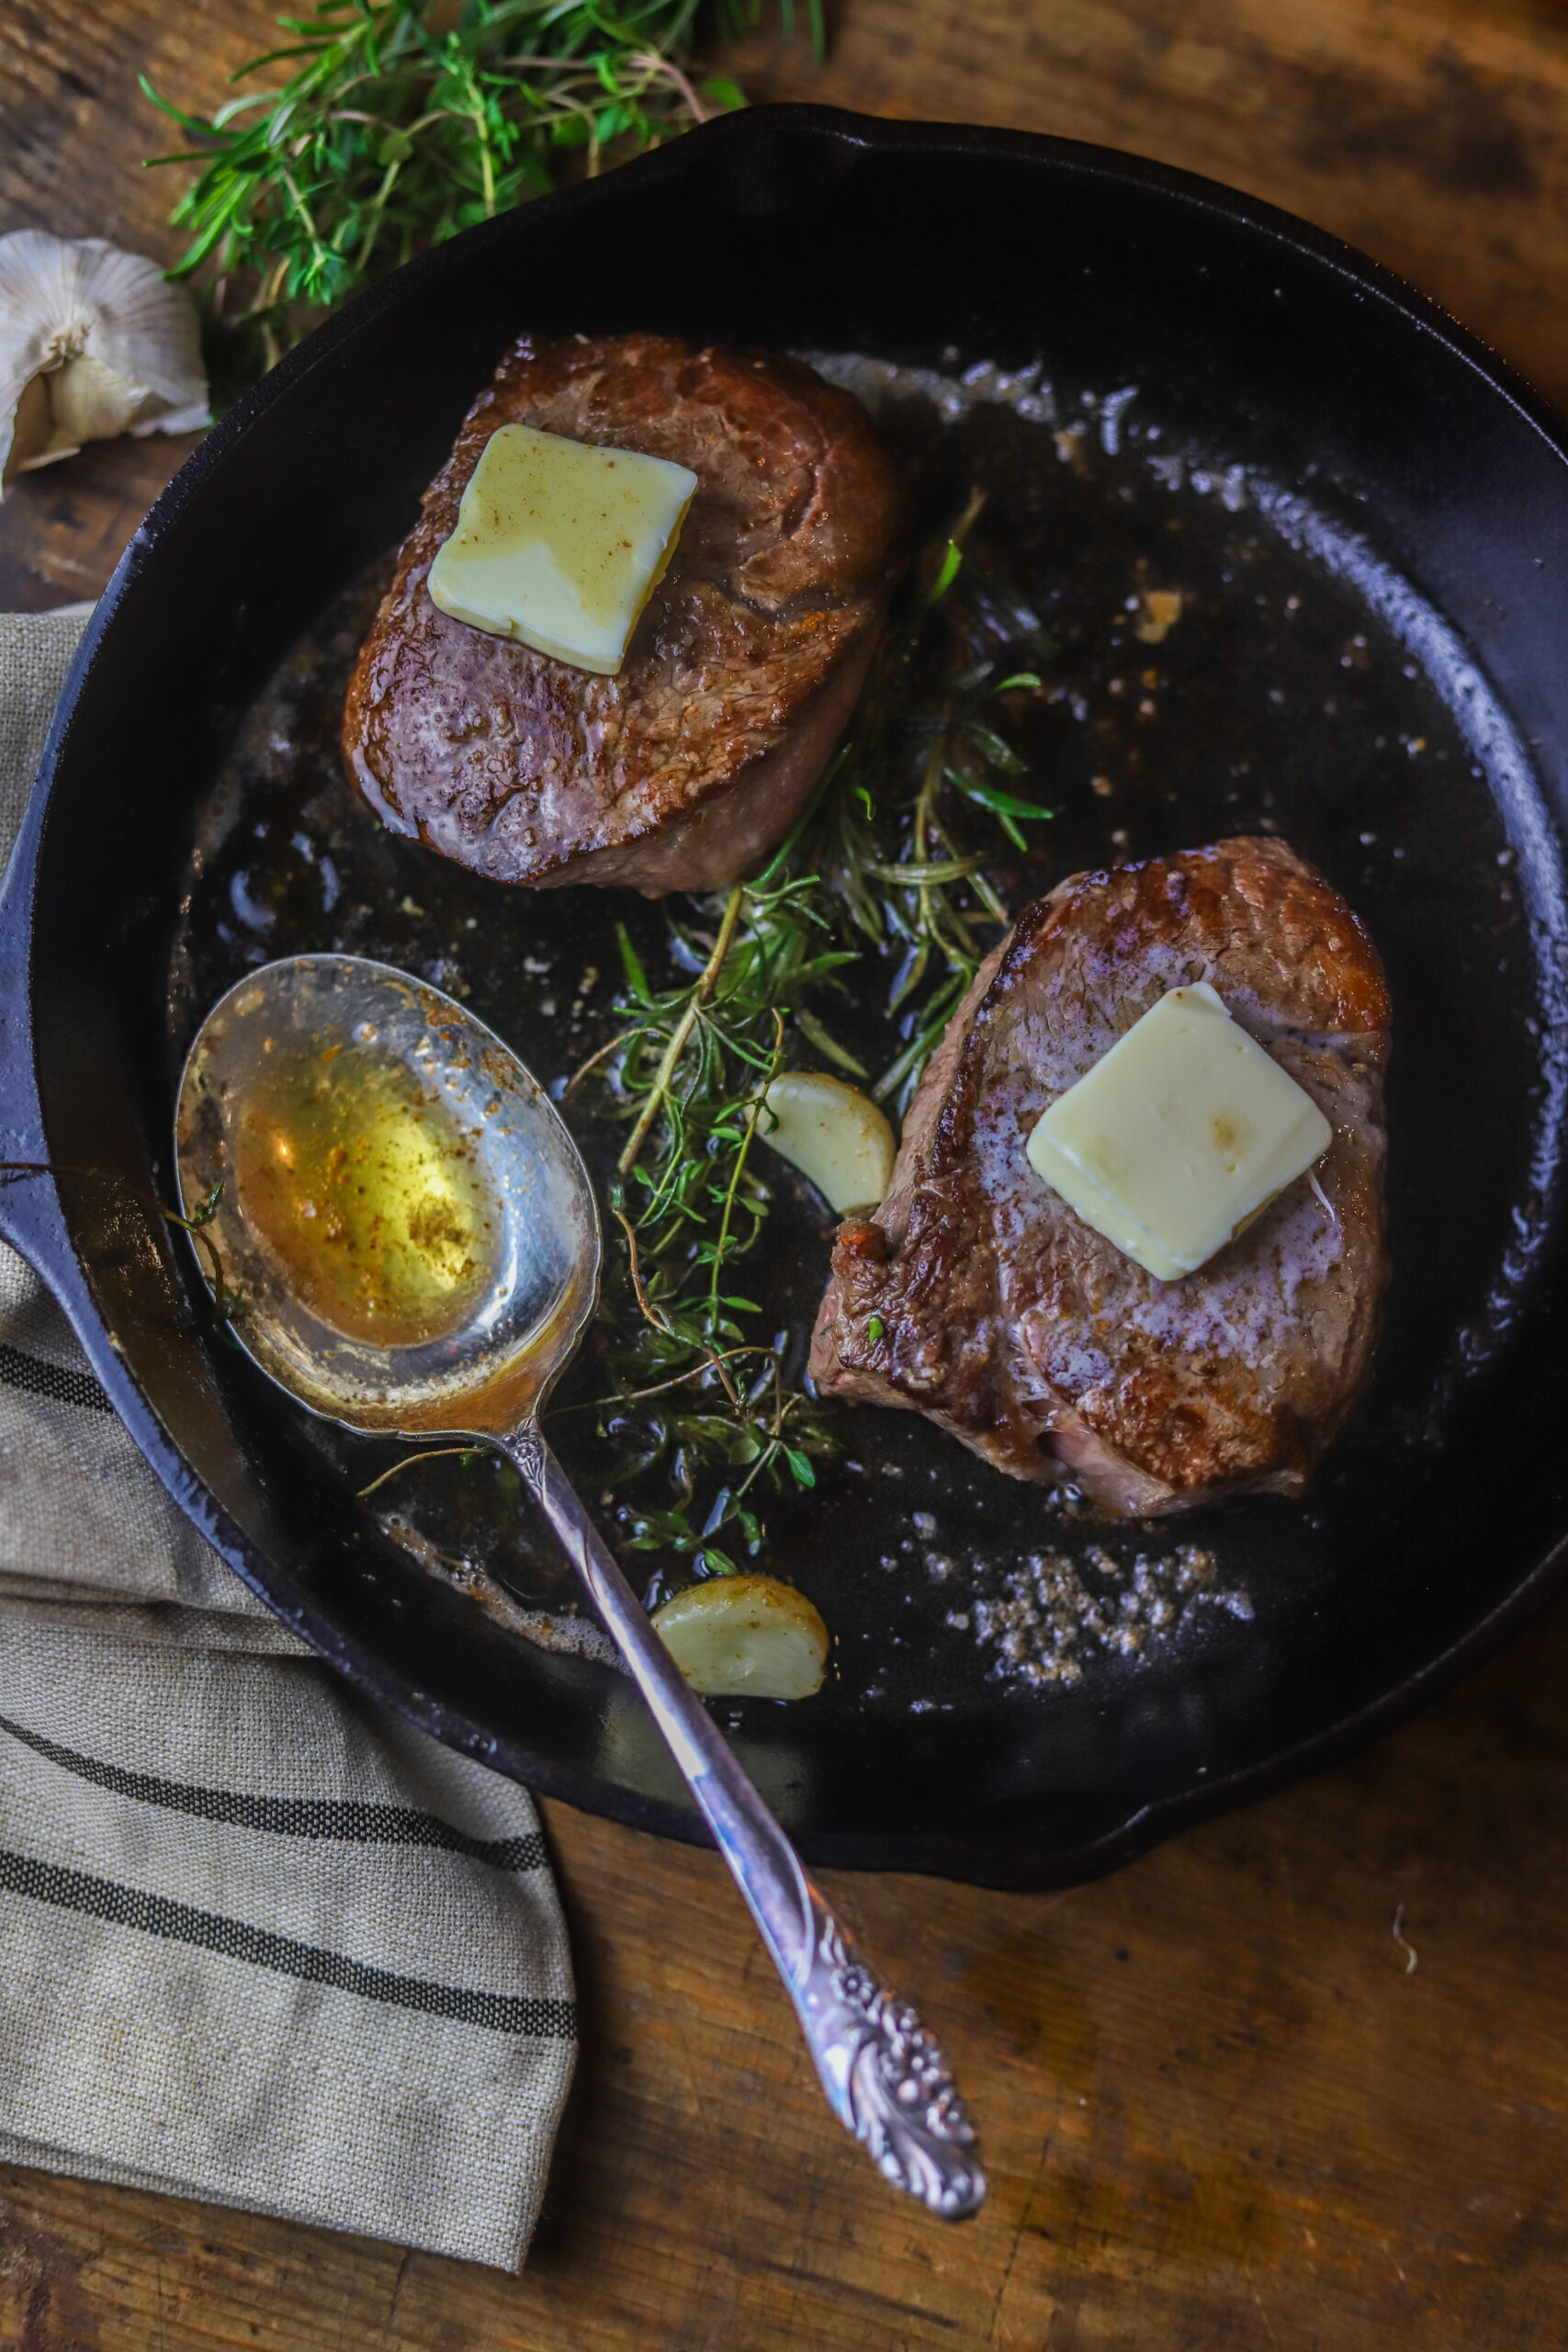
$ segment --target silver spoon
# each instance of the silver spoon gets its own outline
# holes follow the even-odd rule
[[[829,2102],[889,2180],[947,2219],[974,2212],[986,2193],[972,2126],[935,2040],[852,1945],[662,1642],[554,1457],[538,1424],[549,1389],[574,1352],[597,1301],[602,1241],[592,1188],[571,1137],[539,1084],[498,1037],[448,997],[387,965],[345,956],[310,954],[263,967],[231,989],[203,1022],[182,1073],[176,1124],[177,1176],[187,1219],[219,1198],[201,1227],[243,1302],[233,1334],[262,1370],[312,1410],[358,1431],[490,1442],[513,1462],[581,1577],[730,1867],[793,2002]]]

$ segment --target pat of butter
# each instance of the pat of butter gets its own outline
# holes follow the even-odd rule
[[[557,661],[607,676],[618,673],[635,626],[670,560],[698,481],[684,467],[631,451],[593,447],[516,424],[492,433],[462,496],[457,527],[438,550],[429,576],[429,594],[442,611],[487,633],[512,638]]]
[[[1200,983],[1169,991],[1131,1028],[1087,1075],[1058,1098],[1034,1126],[1026,1149],[1031,1165],[1080,1217],[1156,1278],[1168,1283],[1196,1271],[1323,1154],[1332,1139],[1331,1125],[1307,1094],[1230,1015],[1213,987]]]

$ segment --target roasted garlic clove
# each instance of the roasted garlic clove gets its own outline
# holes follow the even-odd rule
[[[768,1087],[758,1131],[762,1139],[814,1184],[838,1216],[878,1205],[886,1193],[897,1152],[891,1125],[878,1106],[860,1091],[824,1072],[781,1073]]]
[[[829,1645],[829,1633],[818,1611],[802,1593],[764,1575],[716,1576],[673,1596],[655,1612],[652,1622],[688,1682],[700,1695],[713,1697],[751,1696],[794,1701],[814,1695],[823,1681]]]
[[[96,239],[65,241],[34,230],[0,236],[0,480],[73,454],[86,442],[130,432],[184,432],[210,422],[196,310],[183,288],[166,281],[155,264]]]

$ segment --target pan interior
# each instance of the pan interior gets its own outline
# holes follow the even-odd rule
[[[1162,1523],[1124,1523],[1004,1479],[914,1417],[844,1408],[843,1454],[809,1498],[769,1503],[767,1566],[810,1593],[836,1635],[832,1679],[808,1708],[737,1708],[733,1724],[769,1794],[797,1828],[852,1820],[845,1760],[913,1749],[939,1782],[961,1758],[976,1810],[997,1818],[1043,1789],[1146,1802],[1246,1760],[1258,1723],[1309,1720],[1326,1679],[1349,1691],[1465,1572],[1465,1546],[1485,1540],[1491,1512],[1459,1475],[1541,1289],[1551,1250],[1563,1093],[1563,897],[1553,833],[1522,740],[1455,631],[1379,551],[1356,504],[1329,479],[1303,485],[1256,453],[1239,416],[1229,439],[1195,434],[1162,387],[1077,374],[1046,345],[1024,367],[965,347],[920,363],[817,351],[818,365],[868,400],[910,470],[922,529],[939,531],[982,491],[975,559],[1039,615],[1055,644],[1025,719],[1031,784],[1057,815],[991,877],[1012,910],[1070,872],[1251,831],[1277,833],[1324,870],[1364,919],[1388,966],[1395,1015],[1389,1097],[1393,1283],[1373,1385],[1302,1505],[1252,1498]],[[256,962],[308,949],[380,957],[456,994],[554,1086],[615,1034],[620,922],[651,971],[672,974],[660,910],[617,892],[509,892],[383,832],[345,786],[335,747],[344,681],[389,569],[379,557],[303,632],[250,711],[199,810],[171,968],[166,1049],[175,1069],[204,1009]],[[542,1532],[519,1523],[513,1475],[485,1460],[407,1470],[360,1506],[346,1501],[394,1457],[285,1413],[272,1440],[354,1549],[359,1577],[440,1580],[525,1660],[546,1640],[594,1683],[595,1773],[611,1787],[673,1793]],[[787,1179],[747,1288],[801,1350],[825,1273],[833,1220],[806,1185]],[[604,1385],[591,1365],[561,1396],[551,1436],[615,1541],[629,1520],[592,1415],[570,1410]],[[869,957],[835,1025],[873,1069],[886,1061],[887,969]],[[573,1117],[580,1147],[602,1182],[621,1136],[585,1092]],[[630,1556],[628,1566],[666,1589],[670,1564]]]

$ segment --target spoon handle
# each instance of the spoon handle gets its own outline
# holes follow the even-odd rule
[[[526,1429],[504,1444],[574,1564],[672,1752],[739,1884],[793,2002],[828,2099],[842,2123],[867,2149],[886,2178],[945,2219],[976,2211],[986,2193],[974,2130],[936,2041],[845,1936],[699,1698],[690,1689],[542,1436]]]

